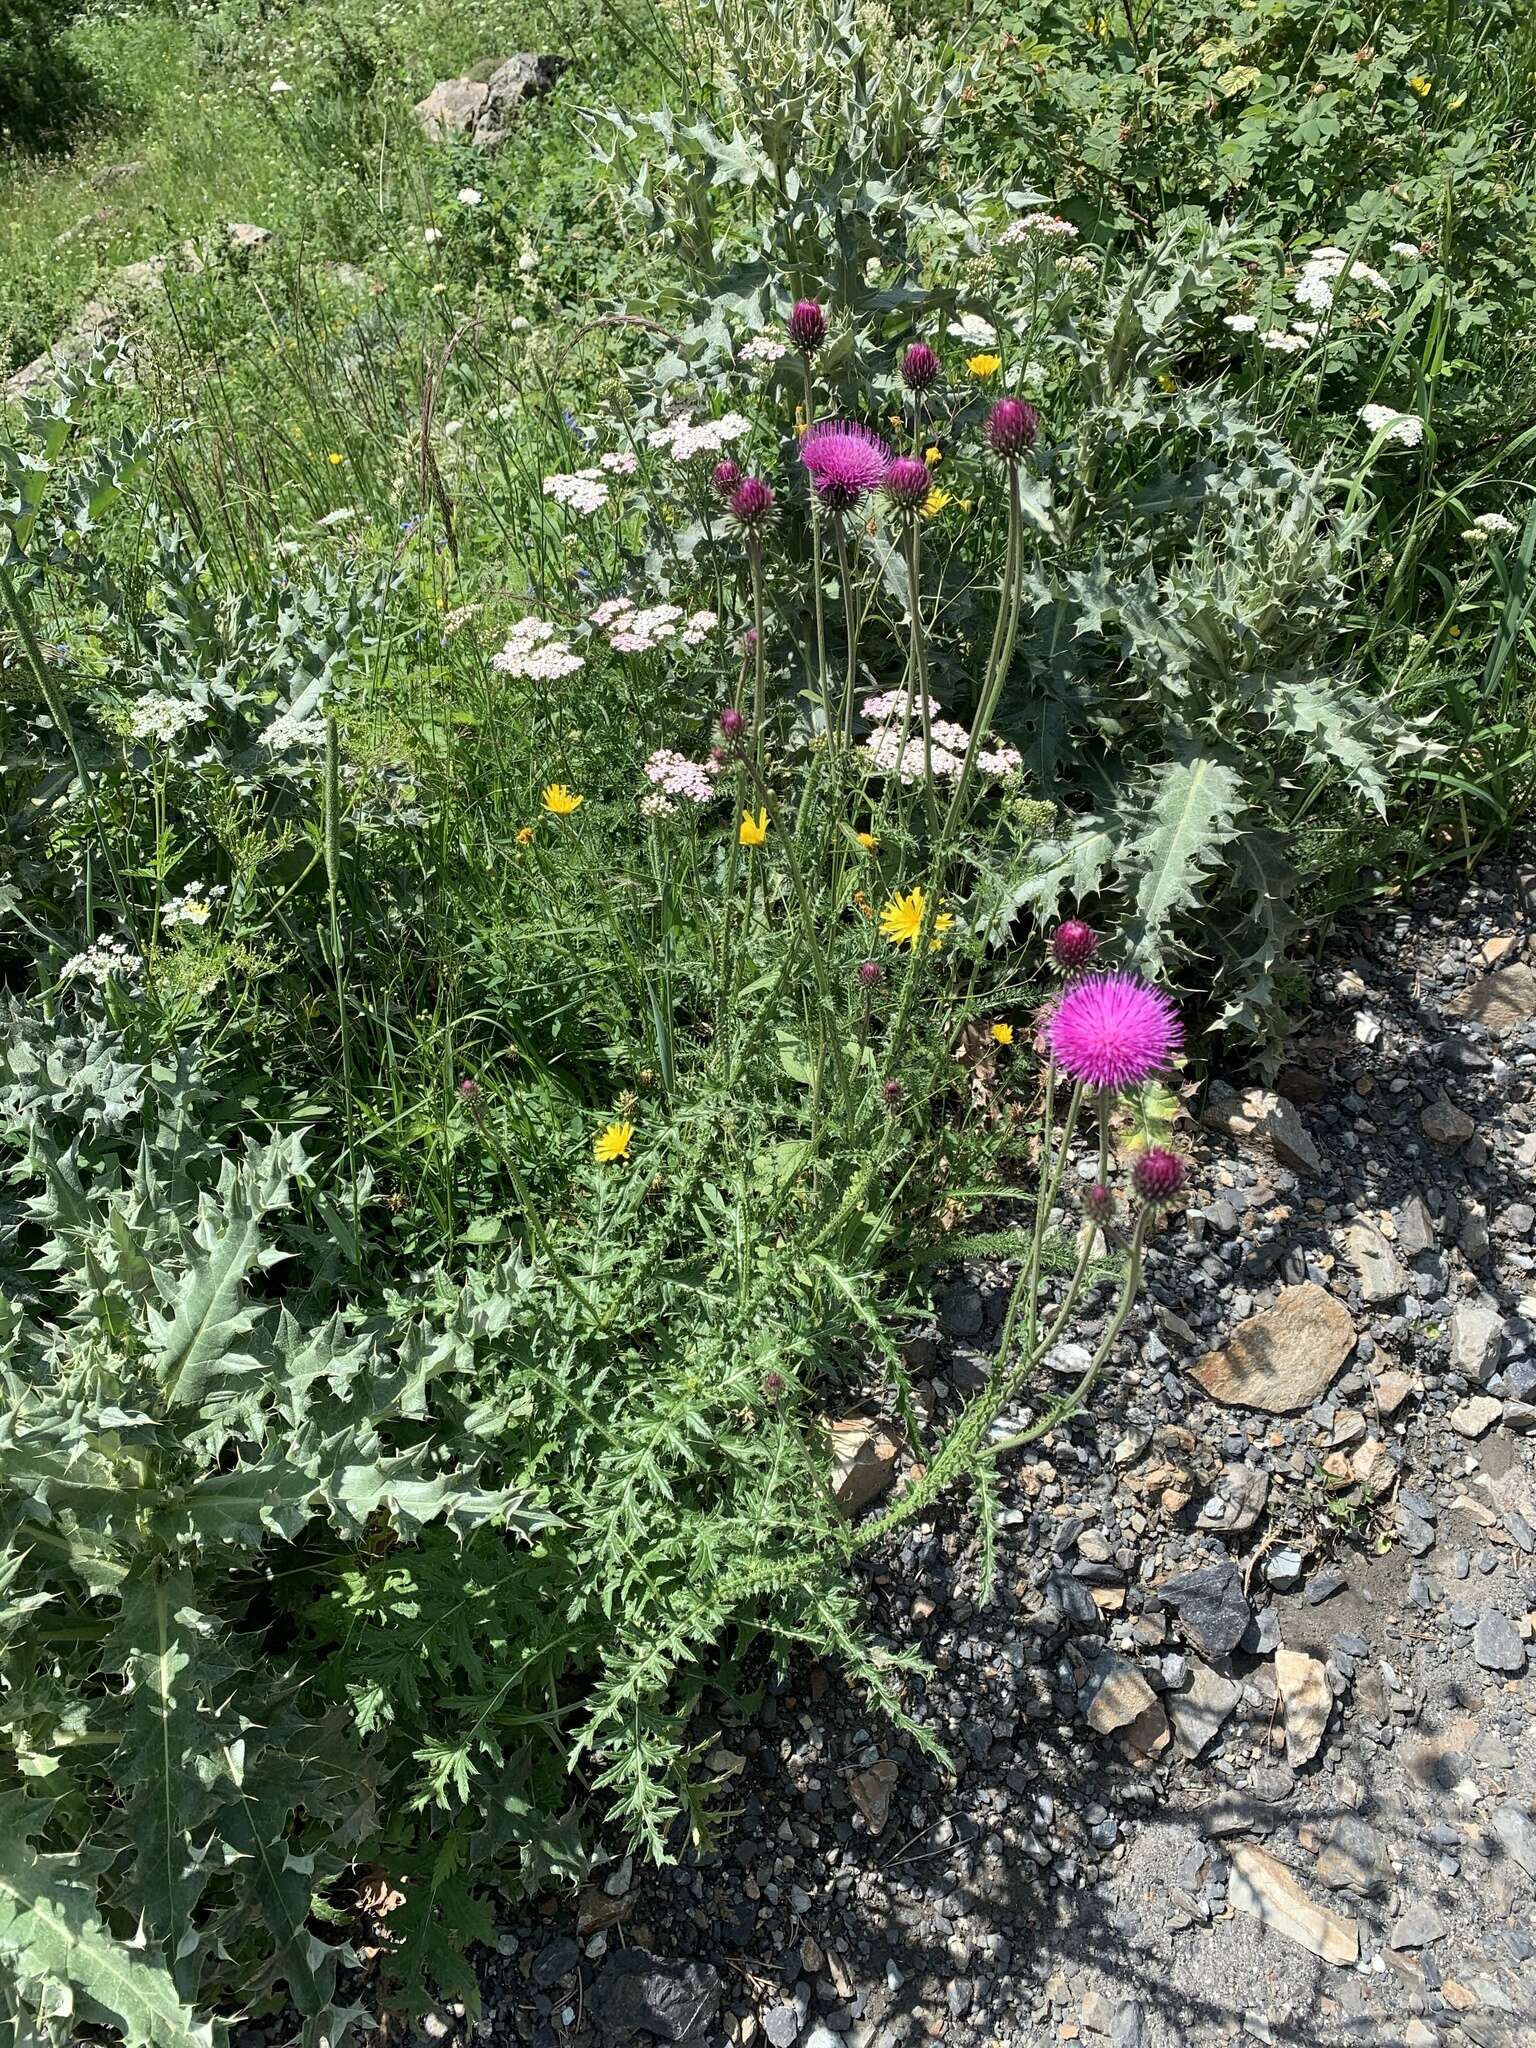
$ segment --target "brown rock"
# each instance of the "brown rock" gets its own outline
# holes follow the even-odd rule
[[[880,1834],[888,1820],[891,1800],[899,1775],[899,1767],[894,1761],[884,1759],[852,1776],[849,1781],[850,1795],[864,1818],[871,1836]]]
[[[1107,1655],[1095,1665],[1090,1674],[1086,1702],[1086,1719],[1095,1732],[1106,1736],[1130,1727],[1145,1712],[1156,1704],[1156,1695],[1136,1666],[1122,1658]]]
[[[827,1425],[832,1455],[832,1492],[839,1505],[852,1514],[886,1491],[894,1479],[903,1442],[894,1428],[888,1423],[854,1416]]]
[[[1451,1013],[1475,1021],[1491,1032],[1499,1033],[1510,1030],[1536,1016],[1536,971],[1522,962],[1491,971],[1462,991],[1449,1005]]]
[[[1331,1382],[1355,1346],[1355,1330],[1349,1311],[1322,1287],[1308,1282],[1282,1290],[1273,1307],[1238,1326],[1225,1348],[1209,1355],[1190,1368],[1193,1376],[1215,1400],[1283,1415],[1309,1407]]]
[[[1234,1846],[1231,1856],[1230,1903],[1235,1910],[1249,1914],[1335,1967],[1353,1966],[1359,1959],[1359,1924],[1315,1903],[1285,1867],[1258,1845],[1242,1842]]]
[[[1294,1768],[1308,1763],[1317,1753],[1326,1732],[1332,1701],[1324,1664],[1303,1653],[1282,1648],[1276,1653],[1275,1672],[1284,1706],[1287,1761]]]
[[[1481,1437],[1500,1416],[1502,1404],[1492,1396],[1476,1395],[1464,1400],[1451,1410],[1447,1418],[1450,1427],[1464,1437],[1474,1440]]]
[[[1383,1417],[1391,1417],[1415,1389],[1415,1382],[1409,1374],[1396,1369],[1391,1369],[1380,1374],[1374,1383],[1374,1392],[1378,1408]]]

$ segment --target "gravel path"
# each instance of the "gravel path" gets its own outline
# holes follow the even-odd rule
[[[908,1702],[954,1751],[952,1775],[923,1759],[826,1668],[797,1668],[747,1725],[705,1730],[728,1818],[715,1851],[662,1873],[607,1866],[581,1898],[508,1930],[486,1968],[481,2039],[550,2048],[662,2038],[817,2048],[1106,2042],[1117,2048],[1219,2043],[1518,2044],[1536,2040],[1536,1338],[1536,871],[1491,868],[1339,929],[1316,966],[1307,1013],[1272,1091],[1214,1083],[1187,1126],[1194,1184],[1149,1264],[1149,1292],[1087,1414],[1011,1461],[1002,1493],[996,1588],[979,1606],[977,1537],[969,1503],[947,1504],[867,1567],[871,1627],[932,1666]],[[907,1356],[944,1414],[997,1340],[1007,1271],[981,1263],[941,1275],[932,1323],[911,1332]]]

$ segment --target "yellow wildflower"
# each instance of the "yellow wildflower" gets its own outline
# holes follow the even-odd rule
[[[344,457],[342,453],[338,451],[331,451],[328,456],[328,461],[331,466],[339,466],[344,462]]]
[[[925,519],[932,519],[942,512],[952,500],[951,494],[940,488],[933,488],[927,495],[920,509],[920,515]]]
[[[593,1158],[600,1163],[611,1163],[627,1159],[634,1132],[634,1126],[628,1122],[615,1122],[610,1124],[593,1140]]]
[[[765,844],[768,833],[769,821],[767,810],[763,807],[755,816],[747,811],[743,811],[738,834],[739,843],[746,847],[756,847]]]
[[[880,916],[880,934],[898,946],[915,947],[922,930],[927,909],[927,900],[923,890],[918,886],[905,895],[899,893],[887,901]],[[953,927],[953,915],[940,911],[932,919],[931,927],[930,950],[937,949],[940,941],[937,935]]]
[[[533,842],[535,835],[532,826],[524,826],[517,831],[516,838],[516,843],[520,845],[526,845]]]
[[[584,802],[584,796],[572,791],[562,783],[551,783],[542,792],[543,807],[552,814],[563,817],[573,814]]]
[[[1432,89],[1432,80],[1427,76],[1421,73],[1412,75],[1408,80],[1409,88],[1421,99],[1427,97]]]
[[[925,449],[923,459],[930,468],[936,467],[942,461],[942,449],[936,444],[932,444]]]
[[[1014,1041],[1013,1027],[1005,1021],[997,1021],[990,1026],[990,1034],[993,1040],[1000,1046],[1007,1047],[1012,1045]]]
[[[866,851],[872,852],[878,848],[879,842],[877,836],[868,831],[859,831],[856,835],[859,844]]]
[[[1001,367],[1001,358],[997,354],[984,352],[968,357],[966,366],[969,373],[975,378],[983,380],[994,376]]]

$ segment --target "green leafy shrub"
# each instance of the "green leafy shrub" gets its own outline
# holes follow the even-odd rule
[[[56,141],[91,103],[91,81],[61,36],[79,10],[78,0],[0,0],[0,149],[30,149]]]

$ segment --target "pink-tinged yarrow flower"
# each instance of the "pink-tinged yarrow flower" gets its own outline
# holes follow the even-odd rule
[[[1179,1015],[1168,997],[1135,974],[1113,971],[1083,976],[1067,988],[1052,1009],[1048,1025],[1048,1043],[1053,1058],[1070,1079],[1113,1093],[1143,1083],[1167,1066],[1183,1037]]]
[[[908,347],[904,354],[901,365],[901,375],[908,388],[915,392],[926,392],[938,382],[942,368],[940,358],[930,345],[916,341]]]
[[[891,463],[885,474],[883,490],[892,503],[908,513],[920,511],[933,488],[927,464],[917,456],[900,456]]]
[[[824,421],[812,427],[801,441],[800,456],[818,496],[831,511],[846,512],[855,508],[863,497],[880,486],[892,461],[889,446],[868,428],[852,422]]]
[[[1182,1159],[1164,1147],[1149,1147],[1139,1155],[1133,1170],[1133,1184],[1138,1194],[1149,1203],[1157,1204],[1167,1202],[1177,1195],[1185,1183],[1186,1169]]]
[[[1058,926],[1051,940],[1051,950],[1056,963],[1064,969],[1070,970],[1083,967],[1094,957],[1099,943],[1097,933],[1083,921],[1069,918]]]
[[[992,450],[1005,460],[1015,460],[1033,446],[1039,432],[1039,415],[1033,406],[1017,398],[1004,398],[997,401],[990,410],[985,425],[985,437]]]
[[[866,958],[855,970],[856,979],[861,986],[870,987],[879,983],[884,977],[884,968],[880,962]]]
[[[732,517],[749,531],[763,524],[772,513],[775,503],[775,495],[771,488],[760,479],[748,475],[731,493],[728,503],[728,509]]]
[[[824,308],[817,302],[807,298],[795,302],[788,320],[788,333],[793,346],[808,358],[814,355],[825,341],[828,325]]]
[[[721,712],[718,723],[721,731],[727,738],[733,739],[739,736],[745,729],[746,721],[742,711],[734,707],[729,707]]]
[[[743,474],[739,464],[726,457],[714,467],[711,477],[712,487],[719,496],[728,499],[742,480]]]

